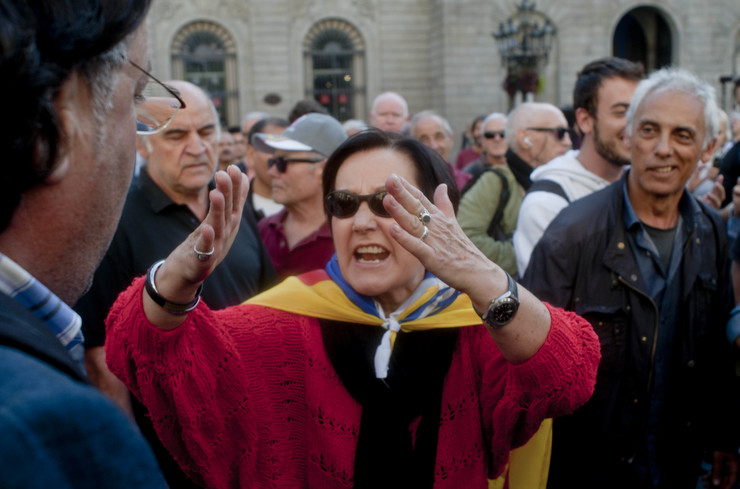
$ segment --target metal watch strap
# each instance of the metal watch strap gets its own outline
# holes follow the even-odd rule
[[[193,300],[184,304],[171,302],[167,300],[158,293],[155,282],[155,276],[157,271],[166,260],[160,260],[151,266],[147,274],[145,282],[145,289],[150,298],[158,305],[171,314],[180,315],[185,314],[196,308],[199,303],[203,289],[203,283],[201,283]]]

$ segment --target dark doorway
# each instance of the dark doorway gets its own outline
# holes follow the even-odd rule
[[[615,30],[613,41],[613,55],[619,57],[642,63],[648,73],[673,63],[673,43],[671,30],[663,14],[657,9],[650,7],[639,7],[628,12],[622,17]]]

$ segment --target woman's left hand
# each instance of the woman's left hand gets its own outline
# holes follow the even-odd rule
[[[395,220],[390,230],[392,237],[411,253],[415,255],[430,272],[452,287],[466,293],[477,311],[487,311],[493,299],[508,291],[508,280],[504,270],[485,256],[467,237],[457,222],[452,204],[447,194],[447,187],[443,184],[437,187],[434,194],[434,203],[430,202],[421,191],[399,176],[392,173],[386,181],[386,189],[389,195],[384,198],[384,206]],[[523,287],[519,286],[518,290],[520,305],[514,319],[504,327],[496,329],[489,328],[489,332],[503,356],[513,363],[521,363],[536,353],[547,338],[551,325],[549,312],[543,303]],[[424,211],[429,214],[429,219],[423,222]]]
[[[422,192],[400,176],[393,174],[386,180],[386,189],[389,194],[384,203],[387,209],[396,222],[391,229],[392,236],[405,248],[417,257],[428,270],[449,285],[470,295],[473,300],[474,291],[490,286],[490,277],[495,276],[503,283],[505,289],[506,280],[503,270],[491,261],[471,242],[457,222],[453,206],[447,194],[447,187],[443,184],[436,188],[434,195],[434,203],[430,202]],[[420,219],[425,209],[431,218],[426,224]]]

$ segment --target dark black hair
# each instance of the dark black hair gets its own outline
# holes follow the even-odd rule
[[[299,101],[295,104],[288,115],[288,119],[291,124],[296,120],[302,116],[309,113],[316,113],[329,114],[328,110],[315,99],[310,98]]]
[[[268,126],[275,126],[283,128],[287,128],[289,125],[288,121],[284,119],[275,117],[267,117],[260,120],[253,124],[248,133],[246,138],[248,144],[252,145],[252,141],[254,134],[263,132],[264,128]]]
[[[636,63],[622,58],[608,57],[593,61],[584,66],[577,76],[573,93],[573,111],[583,107],[590,115],[595,115],[598,102],[598,91],[604,79],[613,78],[621,78],[639,82],[645,75],[644,69],[641,63]]]
[[[439,184],[446,183],[448,190],[448,194],[456,213],[459,202],[460,195],[449,165],[443,159],[440,155],[415,139],[406,137],[390,132],[386,132],[376,129],[369,129],[360,132],[348,139],[338,147],[328,159],[322,175],[324,201],[329,192],[335,190],[335,180],[340,167],[350,156],[356,153],[380,149],[388,149],[399,152],[407,156],[414,164],[416,168],[419,187],[423,194],[432,202],[435,189]]]
[[[54,106],[54,101],[64,83],[73,72],[80,72],[88,83],[100,65],[105,54],[117,47],[144,22],[151,0],[46,0],[29,2],[25,0],[3,0],[0,5],[0,92],[7,95],[6,113],[12,115],[0,119],[0,145],[4,152],[0,170],[0,231],[5,229],[23,193],[43,181],[53,170],[58,158],[57,154],[60,137],[59,119]]]

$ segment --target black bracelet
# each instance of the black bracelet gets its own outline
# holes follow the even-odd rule
[[[145,289],[149,296],[155,303],[163,308],[169,313],[177,315],[185,314],[193,310],[199,304],[203,288],[203,283],[201,283],[194,298],[191,302],[183,304],[170,302],[161,296],[158,292],[155,283],[155,276],[157,271],[166,260],[160,260],[151,266],[147,274],[145,282]]]

